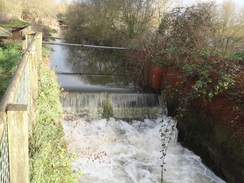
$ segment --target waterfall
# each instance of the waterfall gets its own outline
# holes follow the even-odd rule
[[[163,101],[162,96],[154,94],[130,93],[107,93],[109,92],[101,93],[93,93],[71,92],[63,92],[61,98],[61,102],[63,106],[64,112],[68,116],[73,116],[80,117],[91,120],[92,119],[99,119],[103,118],[103,113],[105,106],[105,102],[109,103],[112,107],[113,116],[112,117],[122,119],[144,119],[146,118],[151,119],[155,119],[163,115],[167,114],[166,106]]]
[[[201,162],[201,158],[195,155],[190,151],[182,147],[177,141],[177,136],[176,121],[169,117],[166,117],[167,111],[165,103],[162,96],[153,94],[127,93],[93,93],[71,92],[63,92],[61,98],[64,111],[68,117],[63,122],[63,126],[68,145],[69,152],[78,155],[73,164],[74,170],[82,170],[83,174],[79,179],[79,183],[104,183],[160,183],[162,178],[167,183],[179,183],[183,182],[192,183],[226,183],[213,173]],[[106,104],[112,107],[112,113],[114,118],[106,119],[102,119]],[[131,123],[117,119],[130,119]],[[134,120],[136,118],[141,120]]]

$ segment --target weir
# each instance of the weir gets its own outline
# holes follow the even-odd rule
[[[57,74],[61,87],[65,90],[60,97],[66,119],[62,122],[69,153],[78,155],[72,164],[73,170],[82,170],[83,174],[79,179],[78,183],[105,183],[159,183],[163,181],[169,183],[180,183],[184,182],[193,183],[199,182],[204,183],[225,183],[217,177],[206,167],[201,162],[201,158],[195,155],[190,151],[182,147],[177,141],[177,136],[176,121],[167,116],[167,112],[164,97],[161,95],[137,92],[136,88],[132,87],[133,83],[128,79],[123,79],[127,74],[123,62],[120,62],[118,56],[114,57],[108,52],[104,52],[92,50],[82,49],[77,46],[70,48],[61,44],[54,45],[54,52],[51,58],[52,67]],[[57,43],[62,43],[62,40],[56,40]]]
[[[167,115],[167,110],[163,100],[162,96],[154,94],[136,93],[111,93],[107,92],[99,93],[93,93],[71,92],[63,92],[61,98],[61,102],[63,106],[64,113],[68,116],[72,115],[73,116],[85,118],[90,120],[93,119],[100,119],[104,117],[103,115],[106,108],[111,107],[111,117],[122,119],[144,119],[146,118],[151,119],[155,119],[163,115]]]

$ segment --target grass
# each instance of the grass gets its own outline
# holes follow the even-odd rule
[[[36,183],[70,183],[77,182],[78,177],[73,170],[72,172],[71,166],[72,156],[67,153],[66,147],[66,143],[61,123],[62,117],[63,117],[61,104],[59,100],[60,87],[57,83],[55,73],[48,68],[42,65],[40,68],[39,93],[39,103],[38,107],[39,113],[39,122],[34,126],[30,135],[30,162],[31,182]]]
[[[42,56],[45,57],[49,57],[51,55],[52,51],[52,49],[45,46],[43,46],[42,49]]]

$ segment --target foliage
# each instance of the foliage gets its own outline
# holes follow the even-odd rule
[[[244,61],[244,51],[241,51],[237,52],[233,52],[228,54],[227,57],[228,59],[232,60],[236,60],[242,62]]]
[[[0,3],[0,5],[3,4],[5,8],[1,9],[0,14],[7,14],[7,17],[10,18],[21,19],[29,21],[36,19],[51,17],[55,17],[56,15],[56,4],[54,0],[41,0],[43,1],[35,0],[1,0]]]
[[[238,51],[231,53],[230,47],[236,47],[241,44],[239,35],[228,33],[225,31],[237,28],[216,20],[213,14],[215,7],[211,4],[199,4],[199,5],[186,8],[176,8],[165,14],[162,20],[157,33],[152,37],[141,40],[135,46],[135,50],[128,54],[128,62],[135,68],[132,72],[132,75],[140,85],[146,88],[153,85],[153,81],[157,80],[156,69],[158,65],[162,66],[160,72],[159,80],[161,86],[160,91],[167,95],[168,102],[171,100],[176,110],[173,115],[178,119],[186,118],[189,114],[192,107],[200,107],[195,111],[206,113],[206,117],[210,114],[217,115],[222,121],[227,123],[220,125],[226,125],[236,143],[241,142],[244,133],[243,126],[244,109],[243,100],[244,83],[243,56],[242,51]],[[162,160],[164,160],[167,148],[162,141],[163,148],[162,155]],[[228,28],[224,31],[216,25],[224,25]],[[164,165],[162,164],[161,177],[163,177]],[[166,132],[161,132],[163,140]],[[223,145],[227,139],[221,139]],[[231,114],[222,115],[227,112]],[[218,33],[223,32],[222,36]],[[229,140],[228,143],[233,143]],[[199,129],[200,132],[204,130]]]
[[[135,47],[136,51],[130,54],[128,60],[137,70],[137,72],[133,72],[134,77],[139,78],[139,83],[147,87],[148,82],[148,66],[153,62],[164,67],[166,71],[165,75],[163,76],[162,88],[171,95],[176,94],[180,97],[178,108],[181,114],[185,111],[190,102],[197,98],[204,101],[206,103],[212,100],[215,95],[226,94],[231,95],[232,101],[240,101],[240,91],[243,91],[243,84],[241,78],[243,72],[242,65],[242,54],[237,53],[229,54],[229,58],[234,58],[231,60],[227,58],[221,49],[218,49],[215,44],[212,43],[216,41],[216,22],[214,22],[212,13],[215,5],[202,3],[197,5],[185,8],[176,8],[165,14],[159,27],[158,33],[153,38],[141,40]],[[174,78],[178,82],[174,85],[169,86],[170,81],[168,80],[174,76],[167,75],[167,68],[174,68],[180,73],[179,78]],[[242,103],[237,102],[237,106]]]
[[[212,45],[215,50],[220,50],[224,56],[232,52],[238,52],[243,50],[244,40],[244,15],[243,10],[244,7],[236,7],[233,1],[226,1],[220,6],[215,8],[215,9],[212,13],[214,37],[213,38]]]
[[[71,169],[71,157],[67,154],[66,145],[63,132],[62,127],[60,120],[62,120],[62,107],[59,98],[60,88],[56,81],[56,77],[54,72],[50,71],[48,67],[40,67],[40,74],[41,78],[38,84],[39,86],[39,102],[38,106],[39,114],[39,122],[34,126],[30,135],[30,150],[31,178],[31,182],[39,182],[37,183],[46,182],[55,182],[59,183],[64,182],[70,183],[71,182],[77,182],[77,178],[75,174]]]
[[[51,31],[52,31],[50,27],[54,27],[58,24],[56,20],[58,14],[59,8],[59,4],[54,1],[56,0],[41,0],[43,1],[35,0],[1,0],[0,3],[0,7],[3,3],[4,7],[3,9],[0,8],[0,24],[21,25],[26,26],[31,25],[32,32],[33,31],[43,32],[43,36],[44,40],[47,40],[51,38]]]
[[[140,35],[144,33],[149,30],[150,22],[152,18],[154,13],[154,9],[152,5],[153,5],[154,1],[150,0],[121,0],[120,3],[122,15],[122,19],[123,23],[127,26],[127,30],[129,38],[133,38],[138,35]]]
[[[201,64],[197,65],[192,65],[190,71],[188,70],[190,69],[185,69],[186,65],[183,66],[184,72],[189,76],[187,79],[195,77],[194,78],[195,83],[192,85],[193,90],[190,94],[193,99],[198,97],[201,96],[206,98],[210,100],[215,96],[220,94],[232,87],[234,86],[234,77],[237,72],[239,69],[235,62],[231,62],[231,61],[219,58],[215,58],[207,57],[205,61]]]
[[[166,43],[161,53],[161,57],[168,60],[170,55],[173,58],[170,58],[171,62],[175,62],[180,64],[185,63],[189,64],[202,62],[202,58],[209,54],[207,49],[210,45],[209,40],[212,36],[212,31],[211,12],[210,12],[212,5],[203,3],[197,6],[193,6],[186,8],[176,8],[172,10],[164,16],[162,20],[158,30],[159,34],[166,38]]]
[[[51,55],[52,51],[52,49],[45,46],[43,46],[42,49],[42,56],[45,57],[49,57]]]
[[[115,44],[118,45],[127,45],[130,39],[134,39],[140,37],[146,33],[149,29],[152,21],[153,15],[154,10],[152,5],[154,1],[130,0],[92,0],[90,1],[76,1],[72,3],[68,7],[66,17],[63,22],[67,25],[67,29],[65,34],[66,38],[67,38],[73,41],[80,42],[84,41],[96,44],[110,45],[111,46]]]
[[[0,47],[0,97],[4,93],[10,81],[10,80],[16,69],[21,57],[20,47],[18,45],[8,44],[1,44]]]
[[[47,68],[43,67],[42,66],[40,70],[40,74],[39,91],[40,89],[39,96],[39,100],[38,98],[39,104],[39,111],[40,115],[39,117],[40,121],[51,122],[50,120],[54,120],[54,119],[58,120],[62,119],[62,107],[59,98],[60,87],[59,86],[56,82],[56,77],[54,73]],[[48,118],[52,117],[52,119]]]
[[[214,42],[216,42],[216,36],[215,32],[217,31],[216,24],[213,13],[215,9],[215,5],[211,3],[203,3],[196,6],[192,6],[184,9],[180,8],[173,9],[172,11],[165,15],[159,27],[159,34],[165,39],[164,47],[161,47],[162,51],[156,55],[157,59],[156,62],[163,65],[167,62],[169,62],[175,67],[182,71],[186,75],[186,80],[183,81],[182,85],[187,85],[186,83],[192,81],[192,90],[183,92],[184,97],[186,100],[190,98],[194,99],[201,96],[205,99],[211,100],[213,97],[222,93],[234,86],[234,78],[241,68],[236,61],[237,60],[231,61],[225,58],[221,50],[217,48]],[[184,103],[188,103],[185,100]]]
[[[115,27],[118,9],[118,4],[114,1],[106,1],[108,0],[98,1],[95,0],[87,2],[74,2],[68,6],[67,14],[66,15],[65,24],[69,26],[65,35],[65,36],[72,41],[80,42],[84,41],[89,42],[96,44],[103,44],[107,45],[111,38],[115,39],[121,33],[117,33],[113,30],[116,30],[116,27]]]
[[[55,32],[55,30],[52,30],[50,27],[50,25],[46,25],[43,21],[39,20],[38,21],[34,20],[31,23],[32,29],[33,31],[38,32],[42,32],[43,36],[43,40],[49,40],[49,39],[53,40],[55,38],[52,38],[52,34],[50,34]]]
[[[235,9],[233,5],[228,7],[224,3],[220,8],[213,3],[202,3],[190,7],[184,8],[175,8],[169,12],[165,14],[161,21],[158,32],[164,36],[168,36],[168,44],[166,50],[175,49],[181,53],[180,55],[184,54],[184,59],[188,59],[185,61],[189,61],[188,56],[194,54],[192,53],[204,52],[211,55],[216,54],[224,56],[231,52],[238,52],[242,50],[244,37],[243,30],[244,29],[243,14]]]

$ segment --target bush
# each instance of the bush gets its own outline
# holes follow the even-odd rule
[[[162,75],[161,86],[171,97],[173,93],[179,97],[179,102],[178,106],[180,113],[195,99],[202,99],[206,103],[211,102],[216,95],[228,94],[234,103],[241,108],[242,104],[240,101],[244,98],[242,93],[243,89],[243,53],[241,52],[230,54],[227,58],[215,43],[216,41],[215,36],[216,27],[213,21],[212,9],[214,5],[205,3],[185,8],[176,8],[165,14],[159,27],[158,32],[155,36],[150,39],[142,40],[137,45],[135,51],[128,55],[128,61],[136,70],[132,70],[132,74],[133,78],[140,78],[136,80],[144,87],[147,87],[148,80],[151,79],[148,73],[148,67],[152,62],[163,67],[165,71]],[[172,73],[168,72],[168,68],[172,68],[178,71],[181,78],[174,78],[177,83],[170,86],[170,80]]]

